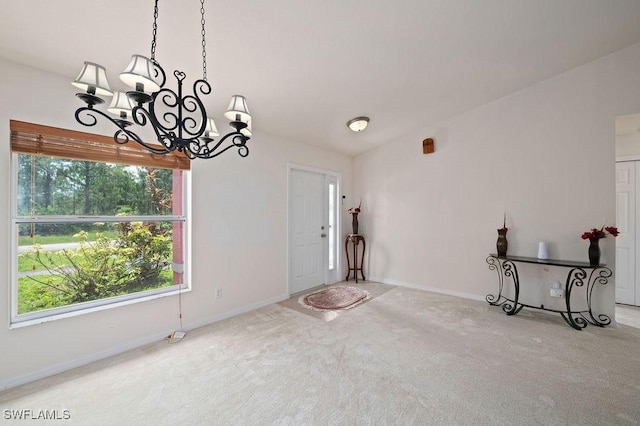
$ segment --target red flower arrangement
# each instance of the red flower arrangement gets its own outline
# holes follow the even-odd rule
[[[604,227],[600,228],[601,229],[593,228],[589,231],[585,231],[580,238],[585,239],[598,239],[605,238],[608,233],[614,237],[618,237],[619,233],[618,229],[615,227]]]
[[[360,203],[358,207],[353,207],[348,210],[348,213],[353,214],[355,213],[356,214],[361,212],[361,200]]]
[[[503,218],[503,227],[497,230],[500,232],[504,232],[508,231],[508,228],[506,226],[506,213],[505,211]]]

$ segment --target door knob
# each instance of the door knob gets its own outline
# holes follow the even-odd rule
[[[322,235],[321,233],[321,237],[323,238],[327,236],[327,235],[323,233]]]

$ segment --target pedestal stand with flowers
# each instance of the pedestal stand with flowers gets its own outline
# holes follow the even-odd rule
[[[359,234],[359,230],[358,215],[361,211],[361,201],[358,207],[349,208],[348,213],[352,215],[352,233],[348,234],[345,240],[345,249],[347,260],[347,268],[348,272],[345,280],[348,281],[352,272],[353,272],[357,284],[358,281],[358,271],[362,277],[362,280],[366,280],[363,270],[364,257],[366,249],[366,242],[363,235]],[[349,243],[352,243],[352,253],[349,251]],[[362,251],[360,255],[358,248],[361,244],[362,248]],[[352,267],[351,261],[353,261],[353,265]],[[352,254],[352,259],[349,257]]]

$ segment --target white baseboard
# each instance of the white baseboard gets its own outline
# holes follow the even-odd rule
[[[401,281],[389,279],[381,277],[369,277],[369,280],[382,283],[419,290],[429,291],[431,292],[454,296],[461,297],[467,299],[475,300],[480,301],[485,301],[485,297],[479,295],[455,291],[448,290],[440,288]]]
[[[167,330],[165,332],[147,336],[126,344],[117,346],[104,351],[98,352],[38,370],[30,373],[0,381],[0,392],[5,390],[52,376],[79,367],[126,352],[160,341],[166,338],[173,330]],[[257,309],[275,303],[288,299],[290,297],[285,294],[252,304],[199,321],[187,325],[183,328],[188,331]]]
[[[289,298],[286,294],[278,296],[249,305],[244,306],[240,308],[210,317],[206,319],[191,323],[184,328],[188,331],[195,329],[229,318],[267,306],[272,304],[280,302]]]
[[[478,301],[486,302],[485,297],[473,294],[447,290],[439,288],[421,285],[395,280],[378,277],[370,277],[370,281],[381,282],[379,283],[394,285],[419,290],[421,290],[448,295],[455,296]],[[616,320],[612,316],[611,323],[606,327],[615,328],[620,327]],[[556,316],[559,314],[556,312],[541,310],[533,310],[536,312]]]
[[[0,381],[0,391],[32,382],[51,376],[104,359],[159,341],[167,336],[169,332],[145,337],[136,341],[114,347],[104,351],[99,352],[44,368],[27,374]]]

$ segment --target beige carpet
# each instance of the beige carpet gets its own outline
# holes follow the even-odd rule
[[[580,332],[572,329],[558,316],[524,310],[514,318],[485,303],[402,288],[391,288],[369,301],[328,321],[281,305],[270,306],[193,331],[179,345],[161,342],[44,380],[0,393],[0,409],[68,409],[72,420],[55,421],[50,424],[109,425],[284,425],[303,424],[326,425],[406,424],[477,425],[632,425],[640,422],[640,329],[623,325],[616,329],[589,326]],[[14,424],[47,424],[43,421],[18,421]],[[1,425],[13,423],[3,418]]]
[[[636,306],[631,306],[627,305],[617,304],[616,307],[616,320],[618,324],[628,325],[628,326],[636,328],[640,328],[640,307]]]

